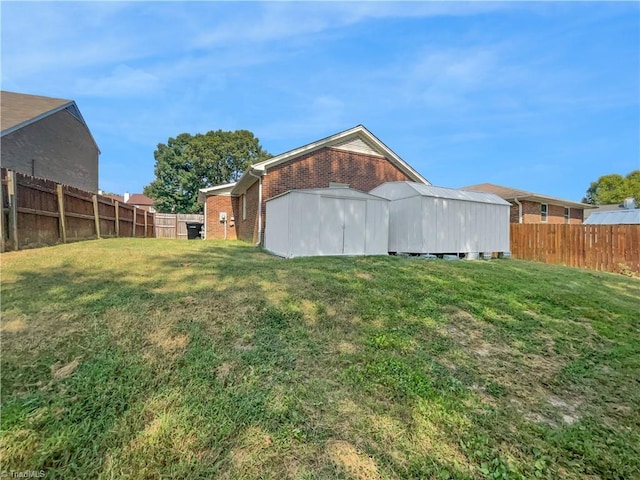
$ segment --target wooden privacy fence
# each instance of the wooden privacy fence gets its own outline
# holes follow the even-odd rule
[[[619,273],[628,272],[640,273],[640,225],[597,225],[535,224],[511,224],[511,255],[515,258]]]
[[[154,215],[129,205],[123,205],[113,199],[44,179],[36,178],[2,168],[1,175],[2,218],[0,222],[2,246],[2,251],[42,246],[98,238],[121,237],[154,237]]]
[[[204,215],[200,214],[178,214],[156,213],[155,216],[155,234],[157,238],[188,239],[186,222],[195,222],[204,223]]]

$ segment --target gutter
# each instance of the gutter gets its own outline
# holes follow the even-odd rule
[[[255,178],[257,178],[259,182],[258,202],[258,232],[256,246],[258,246],[261,244],[262,234],[262,175],[264,174],[257,175],[253,173],[253,167],[249,167],[247,173]]]
[[[518,223],[522,224],[522,205],[520,201],[519,201],[517,197],[514,197],[514,201],[518,206],[519,210],[518,219]]]
[[[204,209],[204,238],[202,239],[206,240],[207,238],[207,209],[206,200],[205,198]]]

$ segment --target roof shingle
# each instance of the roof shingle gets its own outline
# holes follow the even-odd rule
[[[67,107],[73,105],[73,101],[69,100],[10,92],[6,91],[0,91],[0,118],[1,130],[3,133],[7,130],[14,128],[45,115],[50,112],[59,110]]]

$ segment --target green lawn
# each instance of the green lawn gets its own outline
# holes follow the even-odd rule
[[[172,478],[271,479],[482,478],[640,478],[640,279],[513,260],[447,262],[400,257],[278,259],[243,243],[123,239],[84,242],[2,255],[2,356],[1,471],[45,470],[48,478]]]

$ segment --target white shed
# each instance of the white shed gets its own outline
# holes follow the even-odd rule
[[[285,257],[332,255],[386,255],[388,251],[388,201],[370,194],[347,188],[323,188],[313,189],[292,190],[266,201],[266,224],[264,244],[267,250],[277,255]]]
[[[443,254],[468,254],[510,251],[509,235],[510,227],[510,204],[506,201],[494,194],[460,190],[433,186],[410,182],[387,182],[373,189],[370,193],[390,200],[389,205],[389,252]]]

